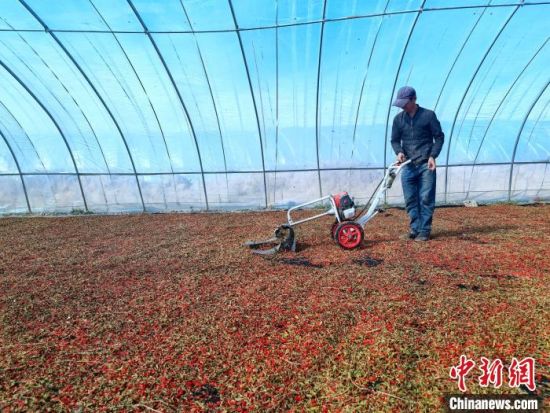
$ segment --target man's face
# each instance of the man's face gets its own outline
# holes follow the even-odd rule
[[[404,106],[403,110],[408,113],[410,113],[414,111],[416,107],[416,97],[414,97],[409,100],[409,102]]]

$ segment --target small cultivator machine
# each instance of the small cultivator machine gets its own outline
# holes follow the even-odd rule
[[[330,195],[292,207],[287,212],[287,222],[276,229],[272,238],[260,241],[249,241],[244,244],[253,249],[254,253],[266,255],[274,254],[280,251],[296,251],[296,242],[294,229],[297,225],[329,215],[334,215],[335,219],[331,229],[331,238],[342,248],[348,250],[354,249],[360,246],[364,238],[364,226],[381,211],[380,205],[383,201],[385,193],[392,185],[394,180],[404,166],[408,164],[411,160],[400,163],[396,162],[389,166],[384,177],[377,187],[366,206],[359,212],[356,211],[356,206],[351,196],[346,192]],[[328,211],[299,220],[293,220],[291,213],[308,206],[328,201],[330,205]],[[271,247],[266,249],[262,247]]]

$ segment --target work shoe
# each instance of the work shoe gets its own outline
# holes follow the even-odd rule
[[[425,234],[420,234],[416,236],[415,241],[428,241],[429,239],[429,235]]]
[[[400,239],[405,240],[412,240],[416,238],[418,234],[414,232],[409,232],[400,236]]]

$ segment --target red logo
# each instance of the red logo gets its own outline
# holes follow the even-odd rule
[[[458,366],[453,366],[450,371],[450,377],[455,380],[458,380],[458,386],[461,391],[464,392],[467,390],[465,382],[466,375],[475,367],[475,362],[469,359],[464,355],[460,355],[460,362]]]
[[[509,383],[510,387],[518,387],[523,384],[531,391],[535,391],[535,383],[534,379],[535,375],[535,360],[531,357],[527,357],[520,361],[519,361],[514,357],[510,366],[508,370],[509,374]]]
[[[508,368],[508,385],[512,388],[524,385],[531,391],[534,391],[536,387],[535,380],[535,360],[531,357],[527,357],[519,361],[515,356]],[[481,374],[478,378],[478,382],[481,387],[487,387],[491,385],[495,388],[501,387],[503,380],[504,363],[498,358],[492,361],[482,356],[479,367]],[[466,377],[475,366],[476,364],[474,360],[468,359],[465,355],[461,355],[458,365],[451,367],[449,374],[451,379],[458,381],[458,386],[461,392],[467,392],[466,381]]]
[[[492,362],[488,359],[484,357],[480,357],[482,362],[479,369],[483,372],[482,373],[478,380],[481,387],[488,387],[489,384],[493,384],[494,388],[499,388],[502,384],[502,380],[503,362],[498,358]]]

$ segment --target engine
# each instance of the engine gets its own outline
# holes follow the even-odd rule
[[[351,197],[347,192],[341,192],[332,196],[336,206],[338,215],[341,221],[352,220],[355,216],[356,211],[355,210],[355,206],[354,202]]]

